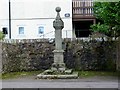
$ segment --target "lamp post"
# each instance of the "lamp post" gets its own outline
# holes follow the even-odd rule
[[[9,39],[11,39],[11,1],[9,0]]]

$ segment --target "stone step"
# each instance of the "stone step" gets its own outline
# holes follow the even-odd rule
[[[71,69],[67,69],[66,71],[65,69],[65,74],[72,74],[73,72],[73,70]]]
[[[37,75],[37,78],[40,79],[73,79],[78,78],[78,72],[74,72],[71,74],[57,74],[59,75],[55,74],[54,75],[50,74],[46,75],[42,73],[42,74]]]

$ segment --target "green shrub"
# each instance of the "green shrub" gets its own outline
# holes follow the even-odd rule
[[[4,38],[6,36],[3,34],[4,33],[0,31],[0,40]]]

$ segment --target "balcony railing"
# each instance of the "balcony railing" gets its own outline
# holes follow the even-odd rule
[[[93,0],[74,0],[72,1],[73,13],[73,17],[74,15],[85,16],[93,16]]]

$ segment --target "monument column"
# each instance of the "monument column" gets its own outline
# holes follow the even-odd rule
[[[61,18],[60,15],[60,13],[58,13],[62,10],[61,9],[60,7],[56,7],[56,10],[57,14],[56,18],[53,22],[53,26],[55,29],[55,50],[53,51],[54,53],[54,63],[52,64],[52,68],[50,69],[60,71],[64,71],[65,69],[64,59],[62,58],[64,58],[63,55],[64,50],[62,48],[62,30],[64,27],[64,23]]]
[[[39,78],[61,78],[59,79],[66,78],[77,78],[78,76],[78,72],[73,72],[73,70],[71,69],[66,69],[64,61],[64,55],[63,57],[64,50],[62,48],[62,30],[64,27],[64,23],[60,17],[59,11],[60,13],[61,9],[60,7],[56,7],[56,10],[57,14],[56,18],[53,22],[53,26],[55,29],[55,50],[53,51],[54,55],[54,63],[52,65],[51,69],[46,70],[42,73],[36,76]]]

